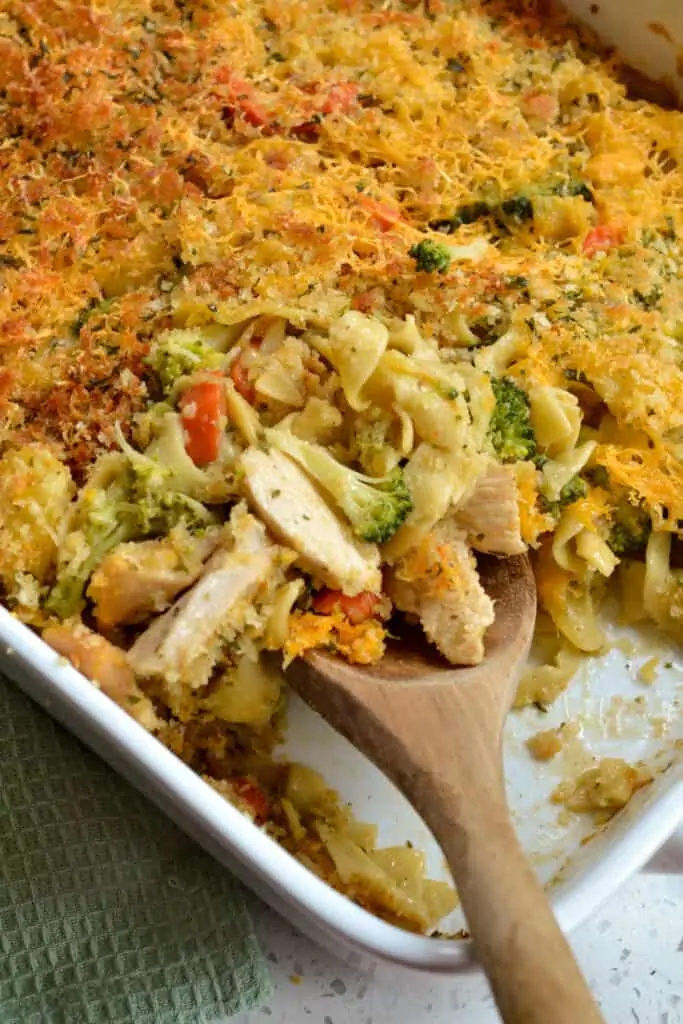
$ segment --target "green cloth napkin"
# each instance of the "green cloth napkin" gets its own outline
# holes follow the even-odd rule
[[[0,1021],[4,1024],[201,1024],[254,1006],[270,994],[269,978],[238,883],[123,780],[0,675]]]

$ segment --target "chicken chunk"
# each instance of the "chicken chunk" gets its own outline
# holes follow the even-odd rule
[[[407,555],[396,564],[387,577],[386,590],[398,609],[417,616],[427,637],[452,665],[477,665],[484,659],[484,634],[494,620],[493,603],[481,586],[474,557],[467,544],[465,532],[450,517],[440,523]]]
[[[118,704],[149,731],[154,731],[162,725],[150,700],[137,685],[134,673],[127,660],[125,652],[116,647],[103,637],[79,623],[75,625],[63,624],[47,627],[42,634],[42,639],[57,652],[67,658],[85,676],[99,686],[104,693]]]
[[[194,583],[201,573],[204,563],[221,541],[218,531],[210,531],[197,538],[176,531],[164,538],[121,544],[106,556],[94,574],[87,592],[88,596],[94,603],[94,614],[99,627],[106,630],[119,625],[140,623],[165,610],[180,593]]]
[[[278,538],[298,553],[298,563],[302,569],[321,579],[325,584],[348,595],[354,595],[364,591],[378,592],[381,588],[378,548],[374,545],[356,541],[349,527],[338,518],[303,471],[287,456],[277,451],[266,452],[256,448],[251,448],[243,453],[240,461],[250,502]]]
[[[516,479],[511,468],[492,462],[486,474],[479,478],[471,495],[455,512],[455,521],[465,531],[469,545],[481,552],[507,556],[522,554],[527,548],[522,538]]]
[[[167,695],[176,706],[184,689],[196,690],[207,683],[220,654],[222,646],[242,632],[256,594],[273,573],[277,584],[282,581],[274,571],[275,563],[282,550],[269,542],[263,525],[245,511],[244,506],[237,506],[231,515],[232,546],[221,545],[209,559],[199,580],[163,614],[154,620],[138,638],[128,653],[128,661],[138,676],[145,678],[158,678],[165,686]]]

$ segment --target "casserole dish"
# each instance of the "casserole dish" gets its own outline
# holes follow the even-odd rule
[[[0,621],[0,636],[7,649],[7,670],[39,702],[110,761],[218,857],[309,932],[354,950],[409,967],[453,973],[472,966],[468,945],[411,936],[377,920],[325,886],[252,825],[75,672],[65,666],[27,630],[4,612]],[[586,844],[592,828],[579,820],[555,823],[556,812],[546,802],[554,779],[550,770],[539,771],[518,755],[523,740],[538,727],[538,712],[511,718],[508,731],[508,774],[512,806],[529,834],[524,837],[544,876],[552,881],[558,915],[565,929],[577,925],[619,882],[644,862],[681,820],[681,770],[675,765],[676,655],[658,638],[655,651],[668,667],[646,701],[633,674],[644,669],[643,655],[622,655],[629,647],[617,648],[591,666],[590,688],[577,679],[565,700],[558,703],[543,724],[559,724],[563,717],[584,717],[584,731],[594,751],[647,759],[653,768],[666,769],[610,826]],[[384,838],[427,848],[432,874],[439,871],[439,855],[414,816],[376,773],[341,741],[334,738],[305,709],[293,703],[288,743],[297,758],[324,769],[326,777],[353,805],[358,816],[379,822]],[[658,72],[667,65],[658,48],[666,44],[671,75],[675,74],[671,39],[675,39],[675,26],[657,22],[647,27]],[[619,24],[628,29],[631,48],[637,23],[625,20]],[[608,21],[602,26],[608,37],[618,26]],[[642,750],[644,732],[652,732]]]
[[[348,900],[306,869],[24,626],[0,607],[0,632],[3,670],[33,699],[90,747],[174,820],[178,825],[285,917],[320,944],[365,970],[389,965],[447,976],[477,969],[468,942],[419,937],[385,922]],[[588,918],[683,824],[683,768],[675,753],[683,738],[683,729],[672,727],[665,741],[641,739],[648,716],[657,722],[674,720],[683,666],[674,664],[654,695],[650,717],[633,699],[634,684],[625,655],[614,649],[591,673],[590,697],[579,680],[573,686],[574,715],[581,705],[600,745],[628,756],[647,756],[648,762],[667,769],[631,800],[625,810],[587,843],[591,830],[575,820],[572,828],[557,827],[547,798],[553,776],[541,778],[522,747],[522,739],[538,726],[511,715],[506,736],[506,762],[509,798],[520,835],[542,877],[553,880],[551,898],[561,926],[568,933]],[[340,790],[360,816],[379,823],[382,840],[410,841],[426,851],[432,876],[445,875],[438,847],[405,800],[371,764],[298,700],[291,701],[287,744],[303,761],[324,770],[326,779]],[[617,727],[605,736],[599,722],[614,697],[617,701]],[[566,709],[559,700],[549,717],[561,719]]]

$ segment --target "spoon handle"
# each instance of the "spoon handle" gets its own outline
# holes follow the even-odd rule
[[[568,944],[557,923],[544,892],[522,852],[509,816],[501,790],[464,794],[460,791],[455,803],[447,787],[437,787],[430,800],[429,821],[457,881],[458,892],[477,953],[486,971],[503,1020],[510,1024],[597,1024],[603,1019],[593,1000]]]
[[[526,657],[535,615],[535,592],[529,583],[530,569],[513,578],[508,567],[498,606],[499,633],[481,666],[451,674],[430,672],[416,678],[409,663],[392,679],[365,672],[322,653],[293,663],[290,678],[305,700],[393,780],[433,831],[450,865],[476,951],[488,975],[503,1019],[510,1024],[599,1024],[602,1019],[544,894],[518,843],[506,803],[501,754],[502,731],[519,667]]]
[[[500,742],[504,712],[496,698],[500,686],[494,669],[488,682],[427,686],[366,686],[361,677],[332,692],[317,678],[322,692],[316,702],[311,685],[305,691],[314,706],[324,706],[328,719],[394,780],[432,830],[451,868],[475,949],[487,973],[505,1024],[599,1024],[603,1019],[559,927],[544,892],[519,845],[506,802]]]

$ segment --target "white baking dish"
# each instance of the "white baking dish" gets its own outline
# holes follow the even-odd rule
[[[551,894],[562,927],[569,931],[587,918],[683,824],[683,765],[678,758],[683,732],[676,706],[683,681],[680,653],[653,634],[645,638],[651,649],[636,656],[617,649],[596,663],[544,717],[534,711],[510,717],[506,737],[506,766],[510,803],[523,842],[544,880],[552,879]],[[0,657],[3,669],[34,699],[110,763],[261,896],[316,939],[361,963],[381,962],[443,974],[455,974],[475,967],[469,944],[414,936],[375,918],[313,876],[6,611],[0,607]],[[591,824],[578,819],[562,824],[547,797],[558,780],[558,766],[532,764],[522,745],[527,735],[568,718],[581,718],[590,751],[644,759],[656,769],[668,766],[612,823],[589,842]],[[381,842],[403,842],[408,839],[427,852],[431,875],[444,875],[443,861],[432,839],[409,806],[380,773],[298,701],[292,701],[287,749],[293,757],[316,766],[353,806],[358,817],[379,824]],[[675,0],[651,0],[645,14],[637,0],[603,0],[595,17],[584,0],[575,0],[569,6],[592,21],[607,39],[618,44],[642,70],[677,83],[683,95],[683,79],[676,77],[677,40],[683,40],[683,6]],[[638,666],[655,651],[667,663],[656,686],[646,689],[637,680]],[[672,44],[652,24],[667,26]]]
[[[459,973],[474,967],[469,944],[414,936],[377,919],[320,881],[224,799],[29,630],[0,607],[0,656],[4,670],[32,697],[156,803],[188,833],[277,909],[319,942],[366,965],[378,961],[439,973]],[[683,671],[675,662],[655,689],[648,690],[649,710],[632,700],[634,683],[623,654],[613,650],[604,665],[596,664],[589,683],[574,682],[567,698],[573,706],[560,701],[543,720],[542,727],[582,713],[592,749],[645,757],[652,764],[672,763],[670,769],[639,793],[605,831],[583,846],[590,829],[578,820],[568,827],[559,827],[546,797],[556,781],[546,766],[532,765],[522,748],[523,737],[541,727],[537,717],[514,715],[509,719],[506,758],[510,799],[523,841],[543,877],[557,876],[551,895],[562,927],[569,931],[590,916],[630,875],[637,871],[683,822],[683,766],[674,762],[683,731],[676,732],[676,697]],[[410,841],[427,850],[431,874],[445,874],[436,845],[410,807],[379,772],[298,701],[292,702],[288,744],[293,755],[317,767],[352,802],[358,816],[379,823],[381,841]],[[645,724],[656,719],[670,724],[663,742],[657,735],[648,739]],[[615,714],[609,713],[609,693],[619,694]],[[606,730],[598,723],[613,720],[613,727]],[[662,660],[674,656],[662,648]]]
[[[683,45],[683,6],[679,0],[648,0],[647,4],[639,0],[562,0],[564,6],[595,31],[603,41],[616,47],[630,65],[655,81],[661,81],[683,98],[683,63],[680,59]]]

